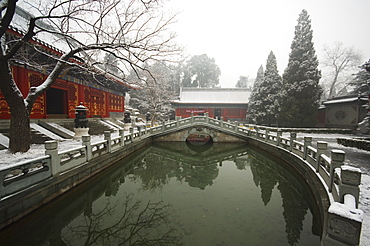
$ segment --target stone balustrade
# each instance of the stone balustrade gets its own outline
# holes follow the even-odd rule
[[[45,144],[45,156],[6,167],[0,168],[0,200],[5,198],[43,181],[66,172],[80,165],[87,165],[91,160],[122,149],[134,142],[161,134],[165,134],[196,125],[201,125],[243,138],[250,138],[286,151],[302,159],[323,183],[327,190],[330,201],[330,205],[327,217],[328,225],[326,229],[327,232],[322,241],[322,245],[358,245],[360,236],[362,221],[362,211],[358,209],[359,197],[359,187],[361,180],[361,171],[356,168],[344,165],[345,153],[340,150],[331,150],[329,157],[326,142],[317,141],[316,149],[312,144],[312,137],[305,136],[303,142],[297,141],[297,133],[293,132],[288,136],[283,136],[281,129],[254,125],[242,125],[211,118],[207,116],[194,116],[182,119],[178,117],[175,121],[165,122],[160,125],[135,131],[131,127],[127,133],[119,129],[119,136],[112,138],[110,132],[104,132],[104,140],[92,143],[90,136],[82,136],[82,146],[58,153],[58,142],[49,140]]]

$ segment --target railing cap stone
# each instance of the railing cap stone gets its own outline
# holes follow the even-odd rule
[[[331,157],[332,161],[334,161],[343,162],[345,158],[345,152],[342,150],[333,149],[332,151],[331,149]]]
[[[53,140],[49,140],[51,141],[45,141],[45,149],[48,150],[53,150],[58,148],[58,144],[57,141]]]

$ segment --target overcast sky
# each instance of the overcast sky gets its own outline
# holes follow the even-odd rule
[[[346,46],[352,46],[363,54],[364,63],[370,58],[370,0],[234,0],[223,1],[213,0],[170,0],[169,4],[173,10],[180,11],[177,22],[173,27],[178,36],[177,41],[184,46],[186,52],[189,56],[205,54],[214,59],[221,70],[220,85],[224,87],[234,87],[240,75],[248,76],[254,79],[261,64],[265,67],[267,56],[271,50],[275,53],[278,65],[279,73],[282,74],[287,65],[290,51],[290,46],[294,36],[294,30],[299,15],[303,8],[307,10],[311,20],[315,50],[320,61],[324,44],[333,45],[336,41],[341,42]]]

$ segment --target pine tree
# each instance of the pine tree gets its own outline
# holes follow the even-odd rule
[[[249,100],[248,110],[247,121],[250,123],[256,123],[256,118],[258,103],[259,105],[260,101],[257,101],[257,97],[260,84],[262,83],[264,74],[263,67],[262,65],[261,65],[258,70],[256,79],[255,79],[252,90]]]
[[[258,105],[256,105],[256,118],[257,124],[268,125],[276,125],[278,117],[278,97],[282,82],[281,76],[279,74],[277,68],[277,63],[276,58],[273,52],[271,51],[268,57],[266,64],[266,70],[264,74],[262,82],[259,86],[257,97]]]
[[[312,41],[313,33],[311,29],[311,21],[306,10],[303,10],[299,16],[297,25],[295,28],[295,35],[291,47],[291,52],[289,56],[289,60],[288,65],[283,74],[283,84],[279,99],[280,106],[279,121],[279,125],[287,127],[310,127],[315,125],[317,110],[319,106],[319,102],[322,91],[319,85],[319,81],[321,77],[321,73],[318,69],[318,64],[319,64]]]

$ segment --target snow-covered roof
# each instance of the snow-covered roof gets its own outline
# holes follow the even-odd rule
[[[324,105],[330,104],[345,103],[354,102],[359,100],[362,101],[366,101],[369,99],[361,97],[360,99],[356,96],[354,97],[350,97],[334,99],[323,102]]]
[[[35,42],[56,52],[60,55],[69,51],[73,48],[80,46],[73,39],[69,39],[67,43],[66,37],[59,34],[52,25],[47,22],[51,20],[38,20],[37,24],[52,32],[40,32],[32,38]],[[23,36],[27,31],[30,19],[34,16],[31,10],[35,8],[31,8],[27,2],[22,2],[19,4],[17,4],[13,18],[10,26],[10,30]],[[117,75],[109,71],[105,71],[101,66],[100,68],[98,64],[94,66],[95,71],[102,73],[106,78],[114,81],[126,87],[133,88],[124,80]],[[84,56],[84,52],[80,52],[79,55]]]
[[[180,96],[179,100],[172,101],[172,103],[177,104],[248,104],[251,91],[245,88],[185,88],[187,87],[181,89]]]

